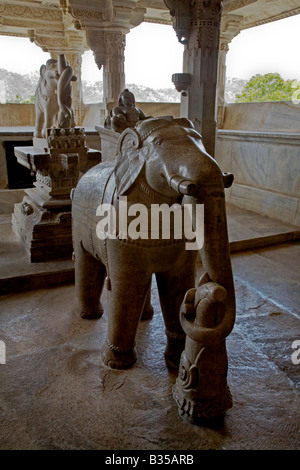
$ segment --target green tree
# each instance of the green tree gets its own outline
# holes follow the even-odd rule
[[[258,74],[252,77],[246,84],[242,92],[236,95],[235,103],[256,102],[263,102],[286,101],[292,100],[292,97],[295,92],[295,80],[284,80],[279,73],[267,73],[269,74],[262,75]]]
[[[19,94],[16,94],[15,99],[7,100],[6,103],[12,103],[27,104],[31,104],[35,103],[35,95],[33,95],[29,98],[27,99],[21,98],[23,97]]]

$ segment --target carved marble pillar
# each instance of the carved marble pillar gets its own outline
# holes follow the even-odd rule
[[[110,103],[116,103],[120,92],[124,89],[125,85],[124,59],[125,43],[126,43],[125,34],[121,29],[113,31],[109,30],[93,30],[87,29],[87,41],[94,54],[95,62],[100,70],[103,65],[103,100],[107,108]]]
[[[73,68],[74,74],[78,79],[72,84],[72,99],[73,107],[75,115],[75,120],[78,125],[82,125],[82,106],[83,102],[82,81],[81,77],[82,59],[82,53],[66,53],[66,58],[69,63],[69,65]]]
[[[228,42],[224,41],[220,41],[219,57],[218,80],[218,84],[217,107],[217,124],[218,128],[222,128],[224,120],[225,108],[225,96],[226,74],[226,59],[227,53],[229,50]]]
[[[218,128],[222,128],[224,119],[225,107],[225,96],[226,74],[226,60],[227,54],[229,50],[229,45],[233,38],[238,35],[241,30],[243,18],[244,17],[240,16],[229,14],[225,14],[227,15],[222,16],[220,37],[219,56],[218,83],[218,89],[217,118]]]
[[[221,19],[222,1],[218,0],[205,1],[201,0],[187,0],[183,2],[176,0],[165,0],[166,5],[170,8],[170,12],[173,18],[173,25],[180,42],[185,44],[183,67],[183,72],[190,75],[190,84],[182,95],[181,106],[181,115],[192,120],[197,130],[202,134],[205,147],[209,154],[215,156],[216,125],[216,97],[218,73],[219,40]]]

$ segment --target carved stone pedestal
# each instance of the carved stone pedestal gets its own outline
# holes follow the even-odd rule
[[[26,195],[21,203],[15,205],[12,223],[14,230],[24,245],[30,257],[31,262],[37,262],[70,258],[72,254],[71,202],[70,195],[72,188],[76,187],[78,180],[89,168],[100,162],[101,152],[87,149],[84,130],[79,128],[69,129],[47,129],[47,139],[38,139],[33,142],[40,148],[32,147],[15,147],[15,154],[19,163],[36,173],[35,188],[25,189]]]
[[[228,363],[225,338],[233,328],[234,316],[228,303],[226,289],[215,282],[211,282],[206,274],[200,281],[198,288],[189,290],[186,294],[181,310],[181,324],[186,334],[186,344],[181,356],[178,378],[173,388],[173,396],[177,404],[180,417],[193,424],[201,425],[206,422],[222,418],[226,411],[232,407],[232,397],[227,382],[227,375]]]

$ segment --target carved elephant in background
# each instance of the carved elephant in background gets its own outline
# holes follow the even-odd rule
[[[45,138],[46,136],[46,129],[51,128],[54,123],[55,127],[59,108],[57,97],[57,89],[59,76],[58,71],[58,62],[54,59],[50,59],[40,67],[40,76],[35,93],[35,111],[36,115],[34,137]]]
[[[152,274],[156,275],[161,307],[165,324],[167,341],[165,352],[166,359],[178,366],[185,342],[185,335],[180,322],[180,308],[186,292],[195,286],[195,264],[198,251],[186,249],[186,240],[170,236],[169,239],[150,236],[138,239],[127,234],[126,238],[118,228],[113,237],[101,239],[96,235],[99,218],[96,213],[99,204],[108,204],[115,208],[118,215],[122,198],[127,197],[128,213],[136,208],[135,204],[141,204],[150,210],[153,205],[166,204],[170,207],[175,204],[183,210],[185,203],[196,209],[198,203],[204,205],[204,243],[200,252],[203,268],[210,280],[224,287],[227,297],[224,319],[227,326],[234,323],[235,313],[235,296],[228,242],[224,187],[231,185],[230,176],[223,174],[216,161],[206,153],[200,134],[194,128],[191,122],[183,118],[162,117],[142,120],[133,128],[125,130],[119,137],[116,162],[101,163],[90,170],[82,177],[73,193],[72,212],[75,261],[75,284],[81,315],[85,318],[98,318],[102,313],[99,301],[106,277],[108,293],[108,326],[107,339],[101,351],[103,364],[112,368],[127,368],[133,365],[137,358],[135,340],[138,324],[144,308]],[[203,326],[203,336],[211,334]]]

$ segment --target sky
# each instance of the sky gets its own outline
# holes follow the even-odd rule
[[[263,74],[271,72],[279,72],[284,79],[300,79],[300,63],[298,49],[300,42],[300,14],[292,17],[243,31],[233,39],[229,46],[229,51],[227,55],[227,77],[249,79],[257,73]],[[165,25],[144,23],[131,30],[126,37],[125,66],[126,82],[157,88],[164,88],[173,87],[171,79],[172,73],[182,72],[183,45],[178,42],[173,28]],[[49,58],[49,54],[44,52],[26,38],[0,36],[0,68],[23,74],[38,70],[43,63]],[[102,72],[98,70],[93,58],[92,51],[87,51],[83,56],[82,79],[88,81],[102,80]]]

